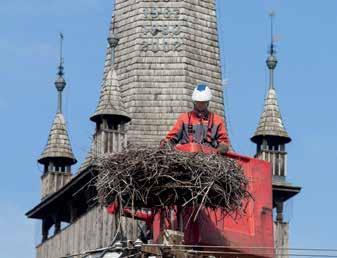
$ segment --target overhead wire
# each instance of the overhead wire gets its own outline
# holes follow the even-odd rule
[[[230,254],[239,256],[243,255],[247,255],[247,252],[233,251],[236,250],[249,249],[257,251],[259,255],[269,256],[290,257],[288,256],[297,257],[320,257],[337,258],[337,249],[311,248],[283,248],[271,247],[253,246],[255,247],[247,246],[216,246],[194,245],[176,245],[154,244],[143,244],[143,247],[164,247],[176,252],[181,252],[191,254],[205,254],[230,255]],[[67,258],[79,256],[84,257],[85,255],[89,255],[95,253],[109,251],[107,250],[115,251],[113,246],[106,247],[94,250],[73,254],[66,255],[58,258]],[[184,247],[186,248],[223,249],[232,249],[229,251],[202,250],[188,249],[180,249]],[[139,254],[139,250],[137,253],[126,256],[121,256],[121,258],[133,257]],[[307,252],[315,252],[313,253],[305,253]],[[285,251],[292,251],[290,253]],[[331,253],[334,252],[335,254]],[[133,249],[136,250],[136,248]]]
[[[201,248],[220,249],[230,248],[233,249],[274,249],[283,250],[310,251],[322,251],[333,252],[337,252],[337,249],[333,249],[329,248],[328,249],[322,248],[283,248],[276,247],[256,246],[232,246],[206,245],[180,245],[176,244],[172,245],[158,244],[144,244],[144,246],[161,247],[177,247],[182,248],[180,247],[195,248]]]

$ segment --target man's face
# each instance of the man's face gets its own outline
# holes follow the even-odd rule
[[[209,103],[208,101],[196,101],[195,103],[194,101],[194,106],[195,110],[199,112],[203,112],[207,111]]]

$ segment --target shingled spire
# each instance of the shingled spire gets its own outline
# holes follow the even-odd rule
[[[103,117],[109,117],[113,119],[117,123],[125,123],[131,120],[127,113],[121,96],[119,82],[117,73],[115,69],[115,48],[117,47],[119,40],[117,36],[114,32],[114,28],[113,24],[114,18],[112,18],[111,26],[110,27],[108,41],[109,45],[108,47],[107,62],[105,66],[104,75],[99,102],[95,112],[90,119],[95,122],[100,122]]]
[[[272,40],[270,47],[269,55],[266,61],[267,66],[269,70],[270,77],[269,88],[265,100],[264,107],[258,126],[254,135],[251,139],[254,143],[260,143],[264,137],[278,138],[278,142],[285,144],[290,142],[291,140],[285,128],[281,115],[277,97],[274,85],[274,71],[276,67],[278,62],[275,54],[274,45],[274,41]]]
[[[55,82],[55,85],[58,92],[58,99],[57,112],[50,131],[47,144],[44,149],[38,161],[40,164],[44,165],[44,174],[42,178],[42,198],[49,194],[56,191],[71,179],[71,166],[77,162],[73,153],[67,130],[65,119],[62,112],[62,93],[66,85],[66,82],[64,78],[64,72],[62,50],[63,34],[60,35],[61,43],[61,48],[60,63],[58,69],[57,78]],[[63,178],[60,180],[54,180],[54,177]]]
[[[275,89],[271,83],[265,99],[264,108],[260,118],[259,123],[254,135],[251,139],[254,143],[260,142],[262,138],[269,136],[279,138],[280,141],[284,143],[289,143],[291,140],[285,128],[281,115],[277,97]],[[267,63],[271,58],[276,60],[276,56],[269,56]],[[273,73],[273,70],[270,71]]]
[[[127,113],[122,98],[118,74],[116,70],[115,57],[115,49],[117,48],[119,41],[118,35],[115,34],[114,27],[114,18],[113,16],[109,31],[107,52],[100,98],[95,112],[90,119],[96,123],[96,129],[90,151],[80,169],[80,172],[87,167],[94,156],[105,153],[114,153],[122,151],[127,145],[126,125],[131,119]]]
[[[57,159],[63,159],[68,161],[65,161],[71,165],[76,164],[76,160],[72,150],[67,130],[65,119],[62,113],[57,113],[54,119],[49,135],[47,144],[43,152],[38,161],[39,163],[44,164],[48,164],[50,160]]]
[[[264,108],[259,123],[258,127],[254,135],[251,139],[257,146],[257,150],[255,156],[260,159],[268,161],[271,165],[273,178],[272,182],[273,198],[273,208],[275,208],[274,229],[275,249],[282,250],[275,257],[277,258],[289,256],[286,250],[288,246],[289,224],[284,219],[283,215],[285,202],[300,192],[301,187],[293,185],[286,180],[287,173],[287,159],[286,144],[290,142],[291,140],[284,126],[280,112],[274,84],[274,71],[278,62],[276,57],[274,48],[273,21],[274,14],[273,11],[270,15],[271,21],[271,42],[269,55],[266,62],[270,75],[269,88],[265,99]]]
[[[275,248],[280,250],[284,249],[285,250],[288,245],[288,240],[286,236],[288,235],[288,223],[284,222],[283,211],[284,202],[296,195],[300,190],[302,188],[293,185],[286,181],[287,171],[287,159],[286,144],[290,142],[291,140],[284,126],[281,115],[274,84],[274,71],[278,62],[275,53],[273,30],[273,13],[271,13],[271,42],[269,54],[266,63],[269,70],[270,76],[269,88],[265,100],[264,109],[260,118],[259,124],[255,133],[251,139],[257,146],[255,157],[267,161],[271,164],[273,179],[273,206],[276,210],[275,214],[276,214],[274,223],[275,241]],[[286,256],[282,252],[277,257]]]

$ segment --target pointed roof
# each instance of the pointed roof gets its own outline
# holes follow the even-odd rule
[[[116,73],[115,69],[111,68],[108,72],[103,84],[101,91],[99,102],[96,109],[95,113],[92,115],[91,120],[96,122],[102,116],[112,116],[117,117],[121,120],[128,122],[130,120],[125,110],[124,104],[122,101],[117,73]]]
[[[266,96],[263,111],[261,115],[259,123],[254,135],[251,139],[253,142],[258,143],[260,138],[264,138],[269,136],[272,137],[276,137],[280,139],[282,143],[287,143],[291,141],[291,139],[288,134],[285,128],[281,115],[277,97],[275,89],[272,87],[270,87]]]
[[[57,159],[62,160],[67,164],[72,165],[77,162],[73,153],[72,150],[67,130],[66,123],[64,117],[62,113],[62,94],[66,84],[64,77],[64,72],[62,50],[64,36],[61,32],[60,37],[60,63],[58,67],[57,79],[54,84],[58,92],[58,99],[57,112],[50,131],[47,144],[44,149],[42,154],[38,160],[39,163],[43,164],[47,164],[51,160]]]
[[[53,122],[52,127],[50,131],[47,144],[43,152],[38,161],[38,162],[42,164],[46,164],[49,160],[54,159],[63,159],[68,160],[71,165],[77,162],[73,153],[68,134],[66,124],[64,117],[62,113],[57,113]]]
[[[95,122],[99,121],[102,116],[114,116],[117,120],[127,122],[131,121],[127,113],[122,99],[118,77],[115,67],[114,61],[115,49],[118,44],[118,37],[114,33],[114,17],[112,17],[111,25],[110,25],[108,41],[109,43],[106,56],[102,85],[99,102],[95,112],[90,119]]]

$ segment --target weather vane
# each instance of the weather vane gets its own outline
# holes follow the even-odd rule
[[[63,65],[64,61],[63,54],[63,44],[64,36],[62,32],[60,32],[60,58],[59,71],[59,75],[63,75]]]
[[[275,52],[275,48],[274,50],[275,44],[274,46],[275,41],[274,32],[273,30],[274,24],[275,11],[273,10],[269,12],[270,22],[271,39],[270,52],[270,53],[272,56]]]

